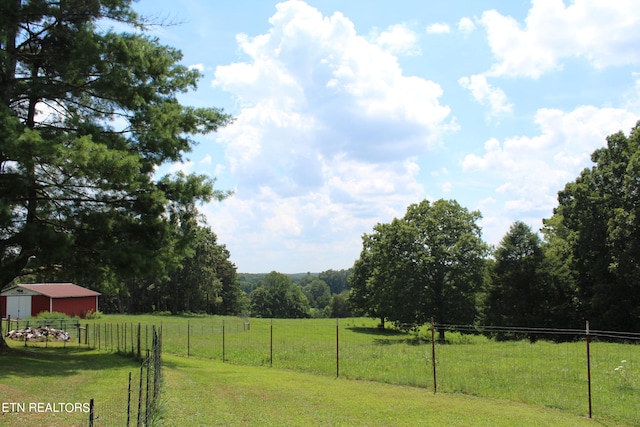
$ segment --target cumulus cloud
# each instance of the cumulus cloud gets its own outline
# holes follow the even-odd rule
[[[415,44],[414,34],[404,25],[393,26],[372,40],[357,33],[352,22],[338,11],[329,18],[300,0],[277,4],[268,32],[255,36],[239,35],[236,40],[246,60],[216,68],[213,84],[232,94],[241,108],[234,123],[218,132],[217,137],[224,147],[228,168],[225,172],[237,183],[235,195],[219,207],[209,211],[210,222],[226,224],[218,233],[234,253],[235,230],[249,226],[255,254],[246,256],[255,260],[255,270],[281,268],[285,271],[293,267],[268,266],[267,243],[279,242],[296,256],[301,256],[306,241],[325,242],[350,252],[350,256],[340,260],[307,259],[307,263],[349,267],[360,251],[359,236],[377,222],[401,215],[408,204],[420,199],[425,191],[417,181],[419,169],[414,159],[439,143],[443,133],[456,128],[448,107],[440,104],[441,86],[426,79],[404,75],[394,53],[407,53]],[[340,250],[327,250],[326,257],[340,257]]]
[[[450,32],[451,30],[449,25],[445,23],[435,23],[428,25],[426,29],[427,33],[432,34],[445,34]]]
[[[581,169],[588,166],[591,153],[596,149],[606,144],[606,136],[621,130],[627,133],[635,123],[637,116],[628,110],[612,108],[598,108],[591,106],[581,106],[567,113],[556,109],[539,109],[534,120],[540,129],[540,134],[532,137],[526,136],[518,136],[507,138],[503,141],[493,138],[486,141],[483,155],[470,154],[465,157],[462,163],[463,171],[468,173],[477,172],[493,175],[498,181],[495,191],[507,198],[504,209],[513,213],[538,212],[542,215],[549,215],[557,200],[557,192],[568,182],[572,181],[578,176]]]
[[[463,34],[467,35],[475,31],[476,27],[475,23],[469,18],[468,17],[464,17],[459,20],[458,25],[458,31],[462,32]]]
[[[396,55],[404,55],[413,56],[421,54],[421,50],[418,44],[418,35],[404,24],[391,25],[387,30],[382,32],[379,34],[374,33],[373,38],[376,44]]]
[[[622,0],[613,2],[608,0],[576,0],[567,5],[561,0],[534,0],[523,24],[494,10],[483,12],[480,22],[486,29],[490,47],[497,62],[491,67],[490,74],[497,76],[521,76],[537,78],[545,73],[562,67],[562,59],[579,57],[584,59],[597,69],[628,64],[636,64],[640,62],[640,52],[637,48],[640,43],[640,32],[636,31],[640,23],[640,2],[633,0]]]
[[[480,74],[469,77],[463,77],[458,80],[458,83],[464,88],[470,90],[474,99],[482,105],[488,105],[490,108],[490,115],[495,116],[501,114],[512,112],[513,105],[507,102],[506,94],[499,88],[494,87],[488,83],[486,77],[481,74]]]

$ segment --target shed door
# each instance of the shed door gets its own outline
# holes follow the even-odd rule
[[[7,296],[7,315],[11,316],[12,319],[19,319],[26,318],[31,316],[31,295],[21,295],[19,296]]]

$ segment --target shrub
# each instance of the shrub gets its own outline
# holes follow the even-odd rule
[[[98,319],[102,318],[103,313],[102,312],[98,310],[96,311],[92,310],[88,310],[85,315],[84,318],[87,319]]]
[[[50,312],[44,311],[39,313],[38,313],[36,317],[38,319],[70,319],[71,317],[64,313],[58,312]]]

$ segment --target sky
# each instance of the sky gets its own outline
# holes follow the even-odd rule
[[[223,3],[206,0],[139,0],[133,9],[162,26],[151,26],[151,34],[162,43],[182,50],[184,64],[203,72],[197,90],[179,96],[184,105],[222,108],[236,118],[233,123],[213,134],[196,137],[197,145],[181,162],[160,167],[158,175],[180,171],[215,177],[217,189],[234,191],[233,197],[199,206],[220,242],[226,245],[239,272],[318,272],[351,267],[362,249],[362,234],[371,232],[376,223],[386,223],[405,214],[407,206],[425,200],[454,199],[465,208],[482,212],[483,240],[496,246],[514,221],[523,221],[538,231],[557,205],[557,193],[586,167],[591,167],[590,154],[606,144],[606,136],[622,130],[627,135],[640,117],[640,2],[636,0],[431,1],[325,0],[241,0]]]

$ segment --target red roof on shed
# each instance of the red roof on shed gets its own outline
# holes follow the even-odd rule
[[[44,284],[26,284],[16,285],[19,287],[30,290],[51,298],[83,297],[102,295],[100,293],[71,283],[48,283]]]

